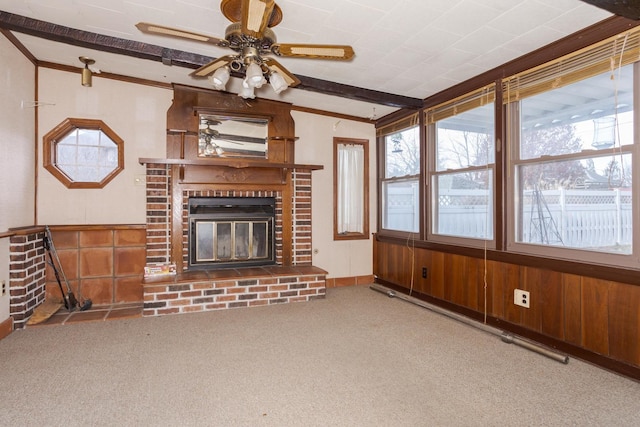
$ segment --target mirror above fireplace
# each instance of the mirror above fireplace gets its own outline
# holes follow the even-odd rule
[[[267,158],[268,126],[269,122],[267,118],[245,117],[217,114],[199,114],[198,144],[198,157],[202,158],[215,157],[230,157]]]

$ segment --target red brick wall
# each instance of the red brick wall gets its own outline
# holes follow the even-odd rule
[[[293,218],[293,246],[292,250],[293,254],[293,265],[312,265],[312,233],[311,174],[311,170],[293,170],[293,177],[294,193],[292,202]]]
[[[23,328],[26,322],[33,313],[34,308],[45,300],[45,251],[42,245],[44,232],[35,230],[10,237],[10,263],[9,267],[10,273],[9,287],[10,297],[10,315],[13,319],[13,329]]]
[[[146,263],[166,263],[170,262],[170,251],[171,225],[169,212],[171,212],[171,189],[170,166],[162,164],[146,164],[146,223],[147,227],[146,236]]]

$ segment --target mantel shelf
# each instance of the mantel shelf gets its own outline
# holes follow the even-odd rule
[[[225,167],[238,169],[249,168],[265,168],[321,170],[325,167],[322,165],[317,165],[286,163],[279,163],[259,161],[255,161],[243,159],[221,159],[217,158],[205,159],[172,159],[150,158],[139,158],[139,164],[162,164],[188,166],[208,166]]]

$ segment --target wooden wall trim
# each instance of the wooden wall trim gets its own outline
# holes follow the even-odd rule
[[[13,332],[13,319],[10,315],[7,319],[2,322],[0,322],[0,340],[2,340]]]

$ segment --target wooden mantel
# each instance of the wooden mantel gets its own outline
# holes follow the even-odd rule
[[[291,163],[279,163],[259,161],[253,161],[245,159],[232,159],[218,158],[196,159],[172,159],[150,158],[139,158],[139,164],[161,164],[187,166],[219,166],[239,169],[246,168],[262,168],[293,169],[321,170],[325,167],[322,165],[299,164]]]

